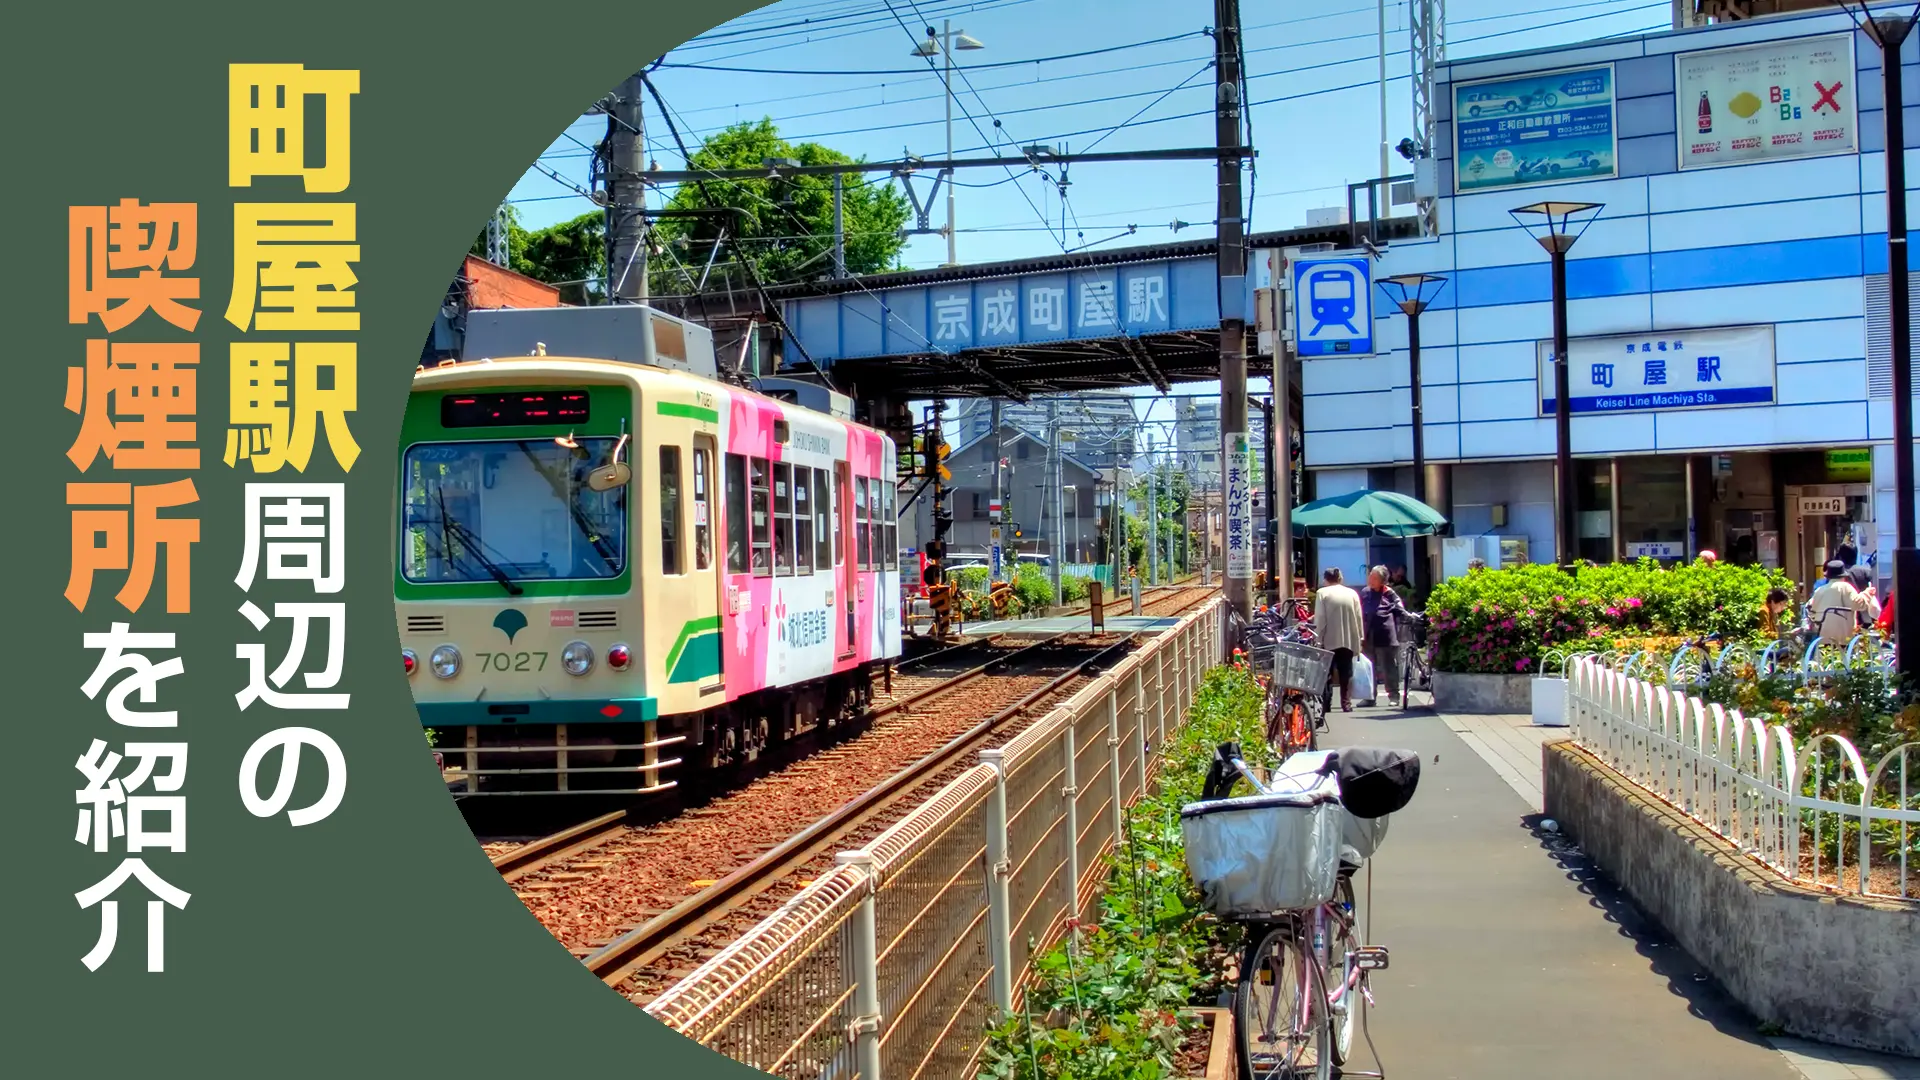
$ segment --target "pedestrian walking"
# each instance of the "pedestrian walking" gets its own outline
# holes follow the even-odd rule
[[[1323,573],[1323,587],[1315,594],[1314,617],[1321,647],[1333,653],[1329,685],[1325,693],[1324,706],[1328,710],[1332,708],[1333,687],[1338,686],[1342,711],[1352,712],[1351,685],[1354,657],[1363,640],[1363,615],[1361,599],[1353,589],[1344,584],[1342,572],[1337,568],[1327,568]]]
[[[1388,705],[1398,708],[1402,658],[1403,624],[1407,610],[1400,596],[1390,587],[1388,571],[1385,566],[1375,566],[1369,572],[1367,586],[1360,597],[1363,614],[1363,650],[1374,668],[1376,688],[1384,688]]]

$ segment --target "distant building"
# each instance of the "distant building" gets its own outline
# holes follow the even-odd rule
[[[1073,454],[1061,454],[1062,519],[1056,523],[1046,441],[1011,424],[1003,424],[1001,444],[997,447],[989,429],[966,441],[954,441],[946,464],[953,476],[950,500],[954,523],[947,539],[951,556],[985,559],[989,552],[996,448],[1007,460],[1003,490],[1011,522],[1003,534],[1003,549],[1009,561],[1019,554],[1064,554],[1066,564],[1096,561],[1100,535],[1096,491],[1104,482],[1100,470]],[[918,548],[931,533],[931,492],[914,500],[909,527],[903,527],[902,545]]]
[[[470,255],[464,259],[459,273],[451,284],[422,349],[421,363],[432,364],[461,356],[466,314],[471,310],[552,308],[562,306],[559,288],[494,264],[484,259]]]
[[[1131,468],[1142,448],[1134,398],[1109,393],[1064,396],[1050,399],[1034,399],[1024,403],[1002,401],[1002,422],[1045,444],[1051,406],[1062,429],[1062,446],[1073,458],[1095,469]],[[944,434],[951,446],[983,437],[992,429],[992,400],[973,398],[959,401],[945,419]]]

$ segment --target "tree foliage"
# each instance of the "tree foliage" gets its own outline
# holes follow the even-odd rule
[[[833,185],[831,176],[805,175],[775,179],[713,180],[680,186],[667,205],[671,209],[737,208],[741,213],[740,235],[765,285],[814,279],[832,270]],[[900,231],[909,219],[909,203],[892,183],[844,175],[842,201],[847,270],[854,275],[895,270],[904,241]],[[692,170],[759,169],[768,159],[788,159],[807,165],[846,164],[856,159],[817,143],[791,143],[781,138],[771,119],[735,124],[709,138],[692,156]],[[711,253],[722,223],[712,219],[662,219],[654,225],[656,243],[670,249],[670,255],[655,260],[651,277],[655,292],[664,295],[691,292],[688,272],[696,279]],[[746,285],[744,273],[723,264],[715,272]],[[724,245],[716,264],[730,263],[735,251]]]
[[[509,270],[560,287],[562,302],[570,304],[596,303],[602,299],[606,259],[604,211],[596,209],[569,220],[530,232],[521,226],[517,209],[509,204],[506,208],[509,233]],[[474,241],[469,253],[482,258],[487,256],[487,234],[484,228]]]
[[[740,229],[727,222],[727,236],[716,258],[713,250],[723,222],[712,218],[663,218],[653,225],[649,286],[654,295],[684,295],[692,291],[710,257],[715,265],[708,288],[747,287],[752,283],[737,259],[742,250],[753,260],[763,284],[772,285],[819,278],[830,272],[833,226],[832,177],[810,175],[777,179],[713,180],[680,186],[667,203],[668,210],[693,210],[732,207],[740,210]],[[605,211],[597,209],[539,230],[522,228],[516,207],[508,206],[510,270],[561,287],[563,302],[574,304],[601,302],[606,268]],[[898,269],[910,204],[890,180],[875,182],[853,174],[843,177],[842,207],[848,273],[865,274]],[[769,159],[795,160],[804,165],[853,163],[849,156],[817,143],[791,143],[781,138],[770,119],[735,124],[709,138],[691,157],[692,170],[759,169]],[[487,257],[486,232],[483,228],[469,250],[478,257]]]

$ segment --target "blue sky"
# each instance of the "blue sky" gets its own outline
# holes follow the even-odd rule
[[[966,78],[956,74],[955,151],[982,157],[991,141],[1003,155],[1035,142],[1106,151],[1212,144],[1211,114],[1172,119],[1211,108],[1211,0],[783,0],[738,18],[669,54],[668,64],[706,64],[757,71],[716,71],[663,67],[653,77],[689,144],[731,122],[771,117],[788,139],[817,141],[870,161],[945,154],[945,103],[939,76],[910,54],[923,26],[949,18],[987,48],[955,53]],[[1346,185],[1378,172],[1377,6],[1370,0],[1287,0],[1242,4],[1258,173],[1248,178],[1256,231],[1303,225],[1308,209],[1343,205]],[[1088,245],[1102,247],[1211,236],[1213,165],[1201,162],[1084,164],[1069,171],[1065,237],[1056,184],[1030,173],[1013,180],[1001,170],[968,170],[957,193],[958,253],[963,263],[1035,256]],[[1448,7],[1449,57],[1462,58],[1666,27],[1671,17],[1667,0],[1577,0],[1541,14],[1524,0],[1454,0]],[[589,115],[572,124],[540,160],[567,183],[531,168],[509,195],[530,228],[565,219],[592,208],[572,187],[586,187],[588,150],[604,133],[606,119]],[[1390,2],[1386,8],[1389,143],[1412,133],[1406,5]],[[648,101],[649,154],[664,168],[683,167],[657,109]],[[946,261],[942,237],[911,238],[903,256],[910,268],[932,267]],[[1017,62],[1170,38],[1174,40],[1042,63]],[[888,72],[868,75],[764,74],[764,69]],[[944,224],[944,204],[937,204],[930,225]]]
[[[1210,0],[783,0],[745,15],[670,53],[666,62],[754,69],[719,71],[663,66],[653,77],[689,145],[732,122],[770,117],[789,140],[819,142],[868,161],[945,153],[945,98],[939,75],[910,54],[925,27],[949,19],[987,47],[956,53],[959,66],[953,147],[960,156],[983,156],[992,142],[1003,155],[1035,142],[1082,152],[1212,145]],[[1243,0],[1242,15],[1257,167],[1247,179],[1254,231],[1301,226],[1310,209],[1344,205],[1346,185],[1374,177],[1379,162],[1378,18],[1375,0]],[[957,251],[961,262],[982,262],[1213,235],[1215,179],[1212,161],[1083,165],[1070,170],[1064,236],[1061,200],[1053,180],[986,169],[967,170],[957,193]],[[1457,59],[1668,28],[1670,0],[1571,0],[1543,14],[1525,0],[1453,0],[1448,5],[1448,56]],[[508,195],[530,229],[567,219],[593,208],[576,190],[587,186],[588,148],[604,135],[606,118],[585,115],[562,133]],[[1389,144],[1412,133],[1406,3],[1386,7]],[[665,170],[685,167],[652,100],[646,103],[649,155]],[[916,270],[945,263],[943,237],[910,238],[902,258]],[[1165,422],[1173,405],[1141,387],[1141,419]],[[769,74],[768,70],[886,72],[856,75]],[[1180,386],[1176,393],[1216,393],[1217,383]],[[929,224],[945,224],[944,203],[937,203]],[[1020,62],[1099,50],[1099,55]]]

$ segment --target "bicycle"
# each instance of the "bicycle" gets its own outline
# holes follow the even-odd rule
[[[1245,631],[1246,653],[1258,669],[1264,671],[1271,665],[1274,645],[1281,641],[1301,641],[1312,645],[1315,641],[1315,632],[1311,616],[1306,607],[1305,602],[1296,598],[1282,605],[1264,607],[1255,613]]]
[[[1317,734],[1324,726],[1324,701],[1322,695],[1327,684],[1333,659],[1333,653],[1302,641],[1282,640],[1273,643],[1270,681],[1267,686],[1266,719],[1266,739],[1284,758],[1299,751],[1317,749]]]
[[[1337,1067],[1343,1077],[1381,1077],[1383,1073],[1347,1071],[1357,1030],[1373,1049],[1360,1000],[1372,1005],[1368,973],[1388,967],[1388,950],[1365,944],[1367,929],[1358,919],[1353,879],[1384,836],[1384,817],[1409,802],[1418,777],[1418,757],[1405,751],[1354,751],[1299,754],[1284,760],[1269,787],[1246,766],[1235,743],[1219,746],[1199,803],[1181,812],[1190,868],[1215,914],[1245,926],[1247,935],[1234,995],[1235,1042],[1240,1076],[1252,1080],[1330,1080]],[[1289,855],[1329,854],[1323,841],[1330,826],[1342,833],[1335,865],[1266,866],[1258,863],[1268,851],[1288,850]],[[1221,848],[1263,828],[1303,842],[1268,846],[1260,852],[1237,852]],[[1397,762],[1399,780],[1374,788],[1357,801],[1347,798],[1348,784],[1385,775],[1382,761]],[[1257,791],[1250,800],[1225,797],[1241,777]],[[1214,827],[1204,822],[1216,812],[1238,820]],[[1329,803],[1338,805],[1337,818],[1327,817]]]
[[[1406,708],[1412,708],[1411,693],[1417,689],[1432,696],[1432,670],[1427,651],[1427,620],[1424,615],[1408,611],[1407,620],[1413,630],[1410,639],[1403,648],[1401,701]]]

